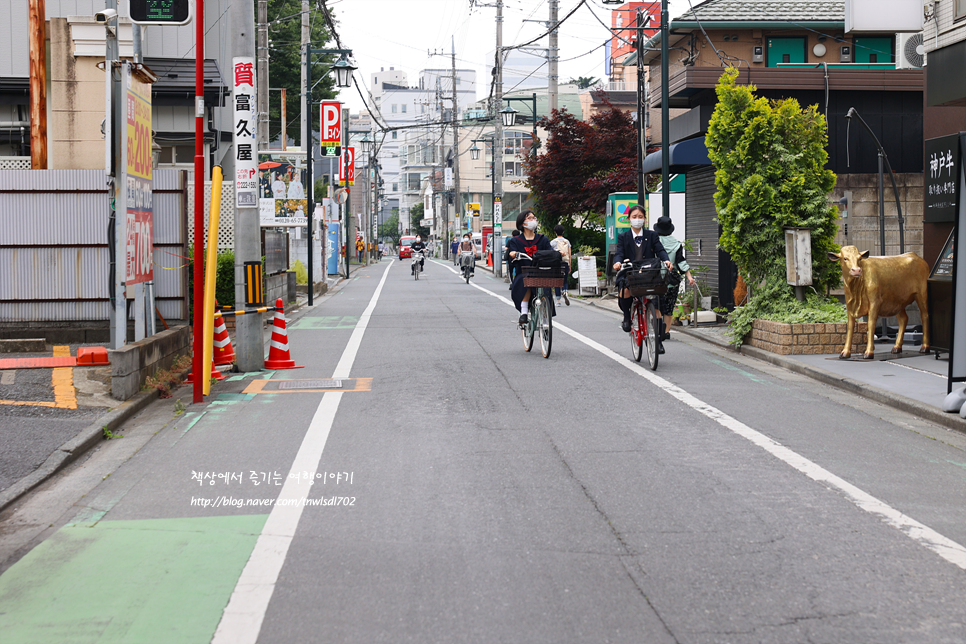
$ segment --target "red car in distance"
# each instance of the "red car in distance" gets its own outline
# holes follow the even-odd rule
[[[399,243],[398,259],[401,260],[405,258],[412,258],[412,252],[411,245],[416,241],[416,236],[401,236]]]

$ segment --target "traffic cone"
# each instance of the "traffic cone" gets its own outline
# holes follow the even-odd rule
[[[286,321],[284,316],[283,301],[279,298],[276,302],[276,310],[273,322],[273,330],[271,339],[269,356],[264,363],[264,368],[273,370],[303,368],[305,366],[297,366],[291,358],[289,350]]]
[[[233,364],[236,358],[224,320],[224,315],[215,319],[215,324],[213,338],[213,344],[212,365],[228,365]]]

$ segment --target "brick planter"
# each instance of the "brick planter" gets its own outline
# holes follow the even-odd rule
[[[764,320],[754,320],[751,333],[744,339],[747,345],[781,355],[806,355],[839,354],[844,346],[847,327],[846,323],[832,324],[787,324]],[[853,338],[852,353],[863,354],[867,340],[867,322],[857,322]]]

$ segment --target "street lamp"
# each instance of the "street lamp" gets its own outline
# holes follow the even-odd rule
[[[530,103],[533,121],[532,124],[532,133],[531,150],[535,157],[536,154],[537,124],[536,93],[533,93],[531,98],[515,97],[504,97],[504,100],[508,101],[520,101],[526,103]]]
[[[358,69],[348,61],[346,54],[343,54],[333,67],[336,73],[337,86],[341,88],[350,88],[352,72]]]
[[[306,46],[304,50],[305,79],[303,132],[302,139],[306,154],[306,170],[308,178],[307,199],[308,247],[307,253],[308,293],[308,306],[314,306],[314,265],[313,250],[314,242],[313,219],[315,206],[314,195],[314,185],[315,181],[313,163],[314,147],[312,143],[311,113],[312,105],[312,58],[313,54],[324,55],[340,54],[340,59],[324,73],[335,70],[337,78],[337,85],[344,88],[350,86],[352,72],[357,68],[349,62],[348,57],[352,54],[352,50],[334,49],[316,49]],[[346,253],[346,270],[348,275],[349,253]]]
[[[362,147],[362,151],[364,155],[368,155],[372,149],[373,140],[374,139],[370,138],[368,131],[360,141]]]
[[[471,155],[471,160],[479,160],[480,156],[481,150],[476,144],[476,140],[474,140],[473,145],[469,150]]]
[[[499,111],[502,117],[502,122],[505,127],[509,127],[513,126],[515,121],[515,117],[518,112],[510,106],[508,105]]]

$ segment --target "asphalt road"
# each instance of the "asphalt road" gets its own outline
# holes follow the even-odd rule
[[[524,352],[505,284],[481,272],[467,286],[446,261],[430,262],[418,283],[409,274],[409,262],[386,261],[366,269],[288,326],[292,356],[303,369],[240,376],[215,386],[210,402],[180,412],[171,401],[159,401],[109,443],[0,517],[0,629],[6,642],[966,642],[966,438],[769,365],[685,339],[670,341],[656,374],[629,361],[629,341],[612,314],[577,304],[558,311],[551,358]]]

